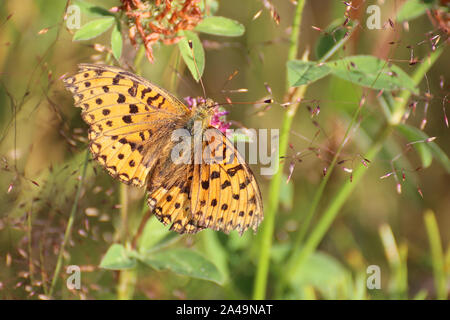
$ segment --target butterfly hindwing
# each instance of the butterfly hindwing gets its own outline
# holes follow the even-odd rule
[[[193,176],[193,171],[192,166],[186,166],[186,180],[179,181],[171,186],[162,186],[158,187],[153,191],[149,191],[148,201],[149,207],[158,219],[165,225],[172,223],[170,229],[181,234],[186,233],[195,233],[203,229],[196,224],[192,214],[191,205],[189,197],[189,193],[191,185],[191,180]]]
[[[207,163],[202,164],[197,171],[195,169],[191,190],[191,203],[196,223],[200,226],[217,230],[221,230],[228,234],[231,230],[238,230],[240,234],[249,228],[256,230],[263,217],[262,201],[258,185],[251,171],[231,142],[218,130],[212,127],[205,131],[205,139],[210,141],[208,148],[217,161],[211,161],[204,159]],[[207,204],[202,207],[202,203]]]

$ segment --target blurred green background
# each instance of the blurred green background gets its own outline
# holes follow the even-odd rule
[[[87,142],[87,127],[80,117],[80,109],[74,108],[71,94],[64,89],[60,76],[75,72],[77,63],[106,61],[108,48],[103,53],[93,47],[97,43],[109,48],[110,31],[93,40],[72,42],[73,30],[68,30],[62,21],[67,1],[24,0],[0,2],[0,298],[5,299],[47,299],[57,259],[74,201],[78,204],[70,239],[64,251],[63,270],[52,297],[71,299],[117,299],[127,271],[112,271],[98,267],[111,243],[120,243],[124,200],[120,198],[126,193],[129,224],[128,232],[134,234],[146,206],[143,190],[131,188],[125,190],[95,163],[90,160],[77,201],[75,196],[84,161]],[[423,164],[415,148],[406,153],[408,140],[398,132],[393,133],[376,159],[372,159],[363,180],[348,199],[317,249],[283,292],[277,295],[276,287],[285,266],[285,260],[326,168],[342,140],[354,110],[358,107],[363,90],[358,85],[330,76],[309,85],[305,98],[311,103],[301,104],[292,125],[281,195],[281,204],[276,216],[267,297],[293,299],[328,299],[437,298],[432,253],[424,219],[427,209],[435,213],[443,253],[444,293],[448,293],[450,262],[450,206],[449,175],[442,163],[434,159],[429,167],[416,171]],[[243,1],[221,1],[216,14],[236,20],[245,25],[245,35],[229,38],[200,34],[207,55],[203,79],[208,96],[221,103],[229,96],[234,101],[259,101],[268,95],[265,82],[271,87],[275,101],[283,103],[286,85],[286,63],[294,6],[291,1],[272,1],[281,20],[278,26],[264,5],[267,1],[251,0]],[[235,231],[228,235],[208,230],[195,235],[181,236],[170,233],[152,217],[142,239],[144,247],[151,248],[153,234],[161,239],[164,248],[189,248],[213,262],[221,274],[221,282],[207,281],[165,270],[159,271],[139,263],[132,297],[139,299],[230,299],[251,298],[259,253],[259,233],[246,232],[242,238]],[[360,1],[351,14],[361,20],[361,26],[334,58],[356,55],[373,55],[382,59],[390,59],[410,75],[419,64],[410,66],[411,44],[415,58],[424,59],[431,52],[427,32],[438,32],[426,13],[409,22],[409,30],[401,23],[389,26],[404,1]],[[349,170],[358,165],[379,129],[386,121],[377,98],[378,91],[368,91],[357,129],[352,131],[340,158],[346,161],[338,165],[329,182],[319,206],[319,212],[326,207],[343,183],[351,178]],[[449,55],[445,51],[421,83],[417,108],[405,123],[418,128],[424,117],[425,93],[430,93],[425,131],[447,155],[450,151],[449,132],[444,120],[445,97],[448,93]],[[175,65],[178,47],[158,44],[154,48],[155,63],[151,64],[144,57],[138,67],[146,78],[170,90],[179,97],[203,95],[201,89],[181,62]],[[324,29],[338,19],[342,24],[347,7],[342,1],[306,1],[301,28],[299,57],[309,49],[309,60],[317,60],[315,50],[318,40],[325,34],[312,26]],[[280,128],[285,108],[276,103],[263,112],[252,105],[239,105],[229,108],[228,119],[249,128]],[[368,30],[365,25],[367,4],[380,4],[383,30]],[[70,264],[81,266],[81,290],[68,290],[64,284],[68,275],[64,267]],[[366,289],[367,270],[368,265],[379,265],[381,272],[381,289]],[[121,66],[133,65],[136,52],[123,29],[124,43]],[[394,177],[379,178],[393,170],[391,161],[402,154],[394,164],[399,173],[402,192],[398,194]],[[261,186],[263,199],[267,199],[270,177],[260,176],[256,165],[254,171]],[[302,162],[296,161],[290,182],[286,183],[290,158],[299,152]],[[106,9],[121,4],[117,1],[92,1]],[[313,118],[307,107],[320,107],[320,113]],[[81,26],[94,18],[82,13]],[[223,88],[224,83],[236,69],[239,73]],[[222,92],[247,87],[247,93]],[[321,149],[315,154],[307,149],[312,146]],[[260,9],[262,15],[253,19]]]

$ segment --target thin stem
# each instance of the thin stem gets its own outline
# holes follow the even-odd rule
[[[33,206],[33,202],[31,202],[31,207],[29,212],[27,215],[27,226],[28,244],[28,248],[29,262],[28,260],[29,265],[30,281],[33,286],[34,280],[34,268],[32,256],[32,222],[32,218]]]
[[[258,282],[261,286],[265,285],[262,280],[265,272],[267,278],[268,266],[267,256],[269,256],[274,226],[274,213],[278,207],[281,179],[284,165],[280,163],[277,173],[274,177],[270,186],[269,195],[269,206],[265,224],[269,226],[263,232],[263,240],[261,244],[261,250],[259,268],[257,271],[257,278],[255,283],[255,293],[257,289],[259,293],[258,298],[262,297],[260,287],[256,288]],[[280,154],[285,154],[287,149],[289,134],[292,122],[297,110],[299,104],[293,104],[287,111],[284,118],[283,125],[280,137]],[[316,194],[307,219],[311,220],[313,216],[329,177],[334,167],[341,149],[339,148],[323,182],[322,183],[319,190]],[[346,43],[358,26],[357,21],[345,37],[336,43],[318,62],[322,63],[331,57]],[[299,86],[293,94],[293,101],[300,101],[304,96],[307,86]],[[288,59],[292,60],[296,58],[297,54],[291,46]],[[294,40],[299,40],[299,30],[294,34],[291,40],[291,44],[295,43]],[[301,22],[299,16],[294,17],[294,24],[299,28]],[[360,107],[355,114],[352,123],[352,125],[359,115]],[[303,227],[305,235],[309,224],[309,220]],[[280,281],[277,290],[283,287],[283,281]],[[298,244],[302,241],[303,235],[297,240]],[[271,230],[265,231],[267,229]]]
[[[428,237],[431,250],[431,258],[433,269],[434,282],[436,290],[436,298],[442,300],[446,300],[448,295],[446,285],[447,281],[446,276],[444,258],[442,246],[440,238],[440,234],[437,222],[433,211],[429,210],[424,214],[424,219]]]
[[[345,133],[341,143],[333,158],[329,167],[314,196],[313,200],[294,242],[291,252],[287,260],[286,269],[294,271],[295,267],[294,265],[296,253],[300,252],[302,243],[315,213],[324,191],[326,185],[333,171],[342,150],[347,140],[351,130],[356,122],[363,107],[360,105],[355,112]],[[284,290],[289,272],[284,272],[281,276],[276,289],[275,296],[279,297]]]
[[[74,221],[76,211],[77,211],[79,199],[81,194],[81,188],[84,181],[86,175],[86,171],[89,158],[89,149],[86,152],[85,160],[83,165],[82,174],[78,183],[77,189],[74,202],[72,206],[62,245],[61,246],[58,257],[57,262],[52,280],[51,286],[49,292],[49,296],[52,297],[55,286],[58,281],[64,255],[64,251],[70,236],[72,229]]]
[[[44,251],[42,243],[43,243],[42,238],[39,243],[39,258],[40,266],[41,279],[42,281],[44,294],[47,296],[49,295],[48,292],[47,279],[47,275],[45,272],[44,265],[45,267],[44,261],[45,263],[44,256]]]
[[[137,242],[142,234],[143,231],[147,223],[147,221],[151,218],[152,214],[152,212],[148,209],[146,209],[145,212],[144,216],[141,220],[140,224],[136,233],[132,240],[131,247],[134,251],[137,247]]]
[[[134,268],[133,269],[123,270],[120,271],[119,278],[119,282],[117,288],[117,292],[118,300],[129,300],[133,298],[134,293],[137,280],[137,270],[138,269]]]
[[[328,206],[303,246],[300,251],[294,250],[297,254],[291,258],[293,260],[288,262],[289,267],[285,272],[288,282],[292,277],[303,265],[306,260],[317,247],[342,207],[362,178],[367,171],[363,165],[359,165],[354,171],[352,181],[346,181],[334,197],[330,205]],[[394,130],[396,125],[389,122],[380,132],[372,145],[364,156],[371,160],[375,159],[385,142]],[[429,63],[425,63],[416,70],[412,78],[417,86],[426,73],[442,53],[444,50],[437,50],[429,56]],[[407,103],[407,99],[403,99],[394,110],[400,109],[404,109]],[[406,96],[406,94],[401,95]]]
[[[338,41],[319,61],[320,62],[324,62],[326,61],[334,55],[347,41],[351,36],[353,33],[357,28],[359,24],[358,20],[357,22],[356,20],[353,26],[350,30],[347,35]]]
[[[407,299],[407,247],[405,243],[398,245],[391,228],[388,224],[384,224],[379,229],[380,238],[384,247],[385,255],[390,269],[391,277],[389,285],[389,291],[393,299]]]
[[[288,53],[288,61],[296,59],[296,58],[298,54],[298,50],[300,34],[300,30],[303,10],[305,2],[305,0],[299,0],[301,1],[297,1],[297,5],[296,9],[292,26],[292,31],[290,39],[290,45]]]
[[[345,141],[347,140],[351,130],[356,122],[360,114],[362,108],[360,105],[355,112],[348,126],[341,143],[338,148],[334,156],[330,165],[328,166],[327,171],[318,188],[314,196],[312,203],[306,216],[298,233],[295,241],[294,248],[299,248],[305,236],[313,217],[315,213],[324,191],[326,185],[333,171],[342,150],[345,145]]]
[[[277,158],[278,170],[273,177],[269,189],[269,201],[268,208],[262,228],[260,242],[260,255],[254,285],[253,299],[263,299],[265,298],[270,258],[270,253],[274,229],[275,219],[275,215],[278,208],[281,182],[284,165]],[[288,60],[293,60],[297,57],[298,51],[300,33],[300,29],[302,14],[305,2],[304,0],[298,0],[293,22],[290,45],[288,55]],[[285,154],[287,150],[290,128],[299,104],[292,104],[284,115],[283,123],[280,135],[280,139],[279,150],[280,154]],[[303,96],[307,86],[299,88],[301,92],[299,95]]]
[[[128,270],[121,270],[119,274],[119,278],[117,288],[117,296],[119,300],[128,300],[132,299],[134,294],[135,286],[137,279],[137,269],[130,269]],[[121,216],[121,221],[120,240],[125,247],[129,247],[128,236],[128,219],[129,221],[128,213],[128,189],[127,185],[120,183],[120,194]]]
[[[121,224],[120,239],[123,244],[126,244],[127,240],[128,230],[128,189],[127,185],[121,183],[120,186],[120,204]]]
[[[407,90],[403,90],[400,95],[396,101],[398,102],[394,105],[394,109],[392,115],[389,121],[391,125],[396,125],[400,123],[405,112],[408,100],[411,96],[411,92]],[[435,51],[431,53],[429,57],[422,62],[418,67],[412,77],[413,81],[417,84],[419,83],[429,69],[435,62],[443,52],[443,45]]]
[[[332,203],[328,207],[313,230],[299,253],[293,256],[292,260],[287,264],[291,267],[286,271],[288,282],[292,277],[292,272],[301,267],[305,261],[317,247],[341,208],[349,196],[363,176],[367,169],[362,165],[360,165],[354,170],[352,182],[347,180],[333,199]],[[385,141],[392,131],[392,127],[388,126],[380,133],[379,137],[369,150],[365,155],[367,158],[372,159],[377,155]]]
[[[299,248],[305,236],[316,210],[324,191],[326,185],[333,171],[338,158],[345,144],[342,143],[335,154],[329,167],[314,196],[312,203],[299,231],[293,248]],[[358,22],[356,22],[352,29],[348,32],[347,36],[343,38],[332,47],[319,61],[319,63],[325,62],[340,48],[346,43],[358,26]],[[361,109],[361,105],[355,112],[344,136],[343,141],[344,143],[346,141],[351,129],[359,116]]]

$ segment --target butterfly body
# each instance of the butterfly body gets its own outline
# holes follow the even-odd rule
[[[94,157],[106,170],[110,175],[124,183],[140,187],[145,185],[148,193],[148,205],[157,218],[165,224],[171,224],[171,230],[181,233],[194,233],[206,228],[225,231],[238,230],[241,234],[250,227],[256,230],[263,218],[262,201],[258,185],[250,169],[229,140],[218,130],[210,125],[211,118],[214,113],[215,104],[211,99],[189,108],[167,91],[132,73],[118,68],[104,65],[80,64],[78,73],[64,80],[67,88],[74,95],[75,105],[82,108],[82,118],[89,126],[90,149]],[[200,134],[200,153],[195,150],[196,142],[192,143],[184,155],[191,161],[178,164],[173,158],[173,151],[177,144],[172,138],[172,133],[178,130],[186,130],[195,141],[195,134]],[[207,151],[218,161],[204,162]]]

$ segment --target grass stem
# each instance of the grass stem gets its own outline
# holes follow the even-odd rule
[[[440,300],[447,300],[447,284],[443,251],[441,242],[440,238],[440,234],[438,226],[434,213],[429,209],[424,216],[425,225],[427,232],[428,237],[431,250],[431,258],[433,270],[434,281],[436,293],[436,298]]]
[[[291,280],[295,269],[298,273],[298,269],[302,267],[307,259],[314,251],[322,240],[335,218],[346,201],[367,171],[365,167],[361,164],[354,169],[352,181],[348,180],[342,185],[322,215],[306,241],[302,248],[294,248],[300,250],[294,250],[294,254],[287,263],[289,267],[285,272],[288,282]],[[391,135],[395,128],[395,122],[390,121],[379,133],[370,148],[365,154],[365,157],[371,160],[374,160],[382,148],[385,142]],[[417,86],[427,72],[442,53],[443,49],[438,49],[430,55],[429,59],[419,67],[416,70],[412,77]],[[401,93],[406,98],[401,100],[394,110],[404,110],[409,98],[409,94]]]
[[[275,215],[278,208],[280,192],[284,163],[280,163],[278,158],[278,170],[273,177],[269,189],[269,201],[267,210],[262,228],[260,242],[260,250],[259,260],[254,285],[253,298],[259,300],[265,298],[269,268],[270,256],[270,252],[271,248],[275,222]],[[292,30],[288,55],[288,60],[293,60],[297,57],[299,44],[301,21],[305,0],[299,0],[296,7],[292,26]],[[279,153],[283,156],[287,150],[290,129],[299,104],[292,104],[284,114],[284,117],[280,135]],[[302,86],[299,95],[303,96],[307,86]]]
[[[80,198],[82,186],[86,175],[87,166],[89,161],[89,150],[87,150],[84,162],[80,179],[78,183],[74,202],[72,206],[68,222],[66,228],[64,236],[63,242],[60,248],[54,273],[49,291],[49,296],[52,297],[57,281],[58,281],[61,270],[64,255],[64,251],[71,234],[76,212],[78,207],[78,203]]]

